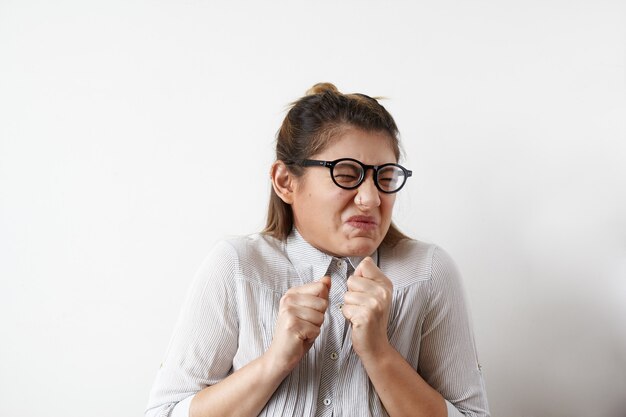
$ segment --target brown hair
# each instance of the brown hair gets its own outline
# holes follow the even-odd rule
[[[325,149],[333,139],[348,127],[355,127],[368,131],[381,131],[388,134],[397,161],[401,154],[398,136],[398,130],[394,120],[388,112],[376,99],[363,94],[342,94],[332,83],[317,83],[304,96],[292,104],[277,134],[276,145],[276,160],[291,161],[307,159]],[[272,187],[270,197],[266,226],[262,232],[284,241],[293,229],[293,215],[291,206],[280,199]],[[394,245],[406,237],[392,222],[382,244]],[[303,168],[296,165],[288,165],[290,172],[298,177],[303,174]]]

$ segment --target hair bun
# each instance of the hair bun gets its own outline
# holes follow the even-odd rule
[[[322,94],[326,92],[339,93],[339,91],[335,85],[331,83],[325,82],[321,83],[318,83],[314,85],[308,90],[307,89],[306,95],[311,95]]]

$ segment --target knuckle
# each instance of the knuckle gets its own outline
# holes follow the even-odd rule
[[[281,308],[280,312],[281,316],[282,316],[289,322],[291,322],[296,315],[297,309],[297,308],[291,305],[285,305]]]
[[[391,290],[385,286],[379,286],[377,290],[377,298],[378,298],[385,301],[389,300],[391,298],[392,294]]]
[[[294,293],[295,292],[288,291],[288,292],[284,294],[281,298],[281,304],[288,305],[293,305],[297,304],[298,294]]]
[[[319,336],[320,332],[320,328],[315,326],[314,326],[310,328],[307,333],[308,338],[313,339],[317,338]]]
[[[311,322],[318,328],[323,324],[323,317],[314,317]]]

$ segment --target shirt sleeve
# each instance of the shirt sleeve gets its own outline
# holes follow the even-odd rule
[[[418,370],[424,379],[445,398],[449,417],[486,417],[490,416],[483,377],[478,360],[470,318],[459,272],[449,255],[439,248],[434,248],[432,260],[430,299],[422,330],[422,339]]]
[[[231,371],[233,358],[237,350],[238,334],[238,326],[234,278],[237,265],[237,259],[234,249],[223,241],[215,246],[196,274],[183,306],[166,354],[151,391],[145,417],[163,417],[187,415],[191,400],[197,392],[224,379]]]

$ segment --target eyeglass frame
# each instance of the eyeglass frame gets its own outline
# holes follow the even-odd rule
[[[392,194],[396,193],[402,189],[406,183],[408,178],[412,176],[412,171],[396,163],[387,163],[380,165],[368,165],[352,158],[340,158],[332,161],[316,160],[306,159],[294,161],[283,161],[287,165],[298,165],[302,167],[316,167],[314,166],[326,167],[330,169],[331,178],[335,184],[342,189],[351,190],[358,188],[365,180],[367,172],[367,170],[372,169],[374,173],[372,178],[377,189],[386,194]],[[333,174],[335,166],[339,163],[345,161],[355,162],[362,167],[361,176],[354,186],[347,187],[339,184],[335,179]],[[395,191],[387,191],[383,189],[378,182],[378,170],[389,166],[399,167],[404,172],[404,181]]]

